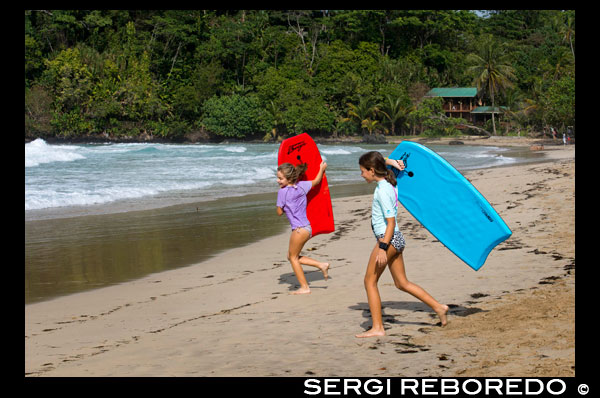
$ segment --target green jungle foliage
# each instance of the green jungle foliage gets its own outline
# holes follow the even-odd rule
[[[384,133],[395,135],[418,134],[453,135],[463,120],[444,117],[440,102],[422,97],[432,87],[477,87],[484,104],[507,107],[501,123],[494,119],[492,129],[500,134],[516,131],[538,132],[550,125],[563,131],[575,123],[575,11],[550,10],[455,11],[449,10],[98,10],[26,10],[25,15],[25,137],[137,137],[142,135],[180,141],[186,133],[200,132],[212,138],[227,137],[269,140],[303,132],[324,136]]]

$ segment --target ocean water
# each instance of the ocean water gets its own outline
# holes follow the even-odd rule
[[[145,143],[113,144],[51,145],[40,139],[25,144],[25,210],[56,209],[59,215],[61,208],[76,207],[89,209],[93,206],[106,212],[158,207],[167,205],[240,196],[255,193],[275,192],[277,188],[275,180],[278,144],[167,144]],[[362,182],[357,164],[360,155],[370,150],[377,150],[386,155],[390,154],[396,145],[333,145],[318,145],[322,155],[328,163],[327,175],[330,186]],[[510,154],[510,149],[484,146],[430,146],[459,170],[465,170],[510,164],[519,162],[521,158]]]
[[[154,273],[202,262],[225,250],[246,245],[288,230],[288,220],[275,214],[277,144],[121,144],[53,145],[39,139],[25,145],[25,304],[124,282]],[[359,176],[358,159],[362,153],[375,149],[388,156],[397,145],[332,144],[318,146],[328,165],[327,175],[333,198],[372,193],[374,189]],[[544,155],[523,149],[476,146],[432,146],[431,147],[461,171],[512,164],[539,159]]]

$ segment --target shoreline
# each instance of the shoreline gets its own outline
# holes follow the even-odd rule
[[[26,212],[26,304],[44,301],[52,298],[133,280],[151,273],[188,266],[213,257],[223,250],[248,244],[265,237],[269,237],[286,230],[286,223],[272,213],[272,193],[256,193],[234,197],[203,201],[190,200],[185,203],[164,203],[160,206],[146,206],[140,201],[98,206],[91,208],[64,208],[59,215],[56,210]],[[332,199],[358,195],[371,194],[372,188],[361,182],[351,184],[331,185]],[[553,155],[570,154],[567,149],[519,164],[533,164],[551,160]],[[488,167],[488,169],[510,167],[508,164]],[[228,214],[232,212],[236,215],[235,224]],[[196,244],[201,236],[203,245]],[[256,228],[256,233],[247,233]]]
[[[189,266],[214,257],[223,251],[236,247],[242,247],[264,238],[269,238],[289,229],[287,219],[275,216],[273,193],[260,193],[209,201],[170,205],[164,207],[133,210],[103,214],[88,214],[50,218],[26,219],[26,275],[25,304],[29,304],[138,279],[152,273]],[[366,184],[351,184],[331,187],[332,198],[363,195],[370,191]]]
[[[536,138],[528,137],[506,136],[492,136],[488,137],[484,136],[458,136],[454,137],[437,137],[429,138],[425,137],[421,138],[415,138],[414,141],[424,144],[454,145],[450,142],[461,142],[466,145],[485,145],[507,147],[521,146],[526,147],[533,145],[539,145],[550,146],[546,149],[555,149],[555,147],[563,147],[562,139],[557,139],[555,140],[550,137],[540,137]],[[400,143],[402,139],[399,140],[393,137],[389,143]],[[574,142],[573,144],[569,144],[569,146],[575,145]],[[412,141],[414,139],[408,139]],[[401,138],[406,139],[406,137]]]
[[[196,196],[191,196],[184,199],[169,197],[168,192],[152,196],[132,199],[120,199],[112,202],[87,205],[81,205],[25,210],[25,222],[51,219],[114,214],[149,210],[186,205],[194,205],[226,199],[231,197],[214,197],[210,196],[201,200]],[[540,150],[530,151],[527,145],[540,141],[522,137],[516,140],[511,139],[515,137],[496,137],[494,141],[478,138],[469,138],[465,136],[468,141],[465,145],[480,146],[493,146],[515,150],[520,147],[522,151],[527,151],[534,155],[543,155],[544,159],[524,161],[520,163],[526,163],[551,161],[554,156],[550,155],[555,151],[565,149],[562,144],[547,146]],[[422,144],[447,145],[456,139],[446,137],[432,139],[424,138],[411,140]],[[346,140],[338,141],[317,141],[322,144],[362,144],[358,137],[351,137]],[[347,182],[331,187],[344,187],[354,185],[362,185],[362,181]],[[242,197],[267,194],[264,192],[255,192],[241,195],[236,197]],[[388,137],[393,139],[388,144],[398,144],[403,140],[392,137]],[[511,166],[511,164],[485,167],[490,168]],[[568,147],[575,149],[573,144]],[[244,142],[249,145],[254,142]]]
[[[467,141],[469,145],[527,146],[535,144],[540,144],[554,146],[562,146],[562,139],[542,136],[535,137],[525,136],[504,136],[500,135],[494,136],[464,135],[431,137],[417,135],[413,136],[382,136],[390,144],[398,144],[404,140],[415,141],[423,144],[430,143],[446,145],[458,141]],[[171,140],[160,138],[123,137],[119,138],[110,138],[101,135],[74,138],[56,137],[25,137],[25,144],[40,138],[51,144],[90,144],[145,143],[176,144],[193,144],[197,143],[206,144],[233,143],[247,144],[266,143],[262,140],[256,139],[241,139],[229,138],[197,140]],[[322,137],[314,135],[315,142],[323,144],[358,144],[365,143],[363,136]]]
[[[209,260],[183,268],[152,274],[130,282],[26,305],[25,376],[373,376],[377,377],[416,376],[511,375],[574,376],[574,265],[574,150],[549,152],[549,162],[467,171],[466,175],[512,228],[513,236],[493,250],[481,271],[473,271],[444,248],[402,208],[397,219],[408,241],[405,256],[408,278],[423,287],[441,302],[451,305],[448,328],[439,328],[431,310],[416,299],[396,289],[387,270],[379,281],[387,336],[373,339],[357,339],[353,336],[371,324],[362,281],[366,260],[374,242],[369,229],[371,195],[352,196],[334,199],[335,233],[313,237],[302,252],[331,263],[328,281],[324,281],[320,272],[304,268],[313,294],[301,297],[289,295],[297,283],[286,257],[289,231],[223,252]],[[568,304],[562,318],[532,311],[531,304],[549,302],[551,282],[559,286],[560,300]],[[520,352],[503,350],[493,338],[501,335],[505,344],[518,337]],[[517,331],[506,327],[508,320],[496,315],[514,313],[521,324]],[[560,349],[542,349],[539,343],[560,341]],[[478,333],[484,326],[492,332],[483,337]],[[539,366],[532,369],[532,357]]]

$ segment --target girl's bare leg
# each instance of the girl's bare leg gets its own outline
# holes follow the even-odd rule
[[[292,232],[289,243],[288,260],[290,261],[293,270],[300,284],[300,288],[290,294],[308,294],[311,292],[302,268],[302,264],[313,266],[320,269],[327,280],[328,276],[327,272],[329,267],[329,263],[322,263],[305,256],[300,256],[300,252],[310,237],[310,235],[308,231],[302,228],[298,228]]]
[[[328,278],[328,270],[330,266],[330,264],[328,263],[320,262],[313,259],[309,257],[304,256],[300,256],[299,259],[300,264],[305,265],[309,265],[318,268],[323,274],[325,280],[329,279]]]
[[[376,264],[377,250],[380,250],[377,243],[370,256],[364,280],[364,285],[366,290],[370,312],[371,312],[372,326],[368,331],[355,335],[355,337],[360,338],[379,336],[385,336],[385,331],[383,325],[382,318],[381,301],[377,285],[379,279],[385,268],[385,265],[379,266]]]
[[[389,263],[389,268],[393,278],[395,285],[397,288],[410,294],[417,298],[432,308],[440,318],[441,326],[445,326],[447,323],[447,314],[449,307],[436,301],[432,296],[419,286],[411,282],[406,278],[405,269],[402,252],[400,252]]]

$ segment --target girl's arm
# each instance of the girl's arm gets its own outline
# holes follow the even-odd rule
[[[284,214],[284,213],[281,207],[277,206],[276,212],[277,210],[277,215],[280,216]]]
[[[403,161],[399,159],[397,160],[386,158],[385,161],[386,165],[388,165],[396,168],[401,171],[404,170],[405,166]]]
[[[322,178],[327,167],[327,163],[324,161],[322,161],[320,165],[320,170],[315,179],[313,180],[312,181],[312,187],[313,187],[317,185],[321,182]]]
[[[386,230],[384,238],[379,241],[389,245],[392,239],[394,233],[395,225],[395,216],[390,218],[386,218],[387,224]],[[387,252],[379,247],[376,261],[378,266],[384,266],[387,262]]]

